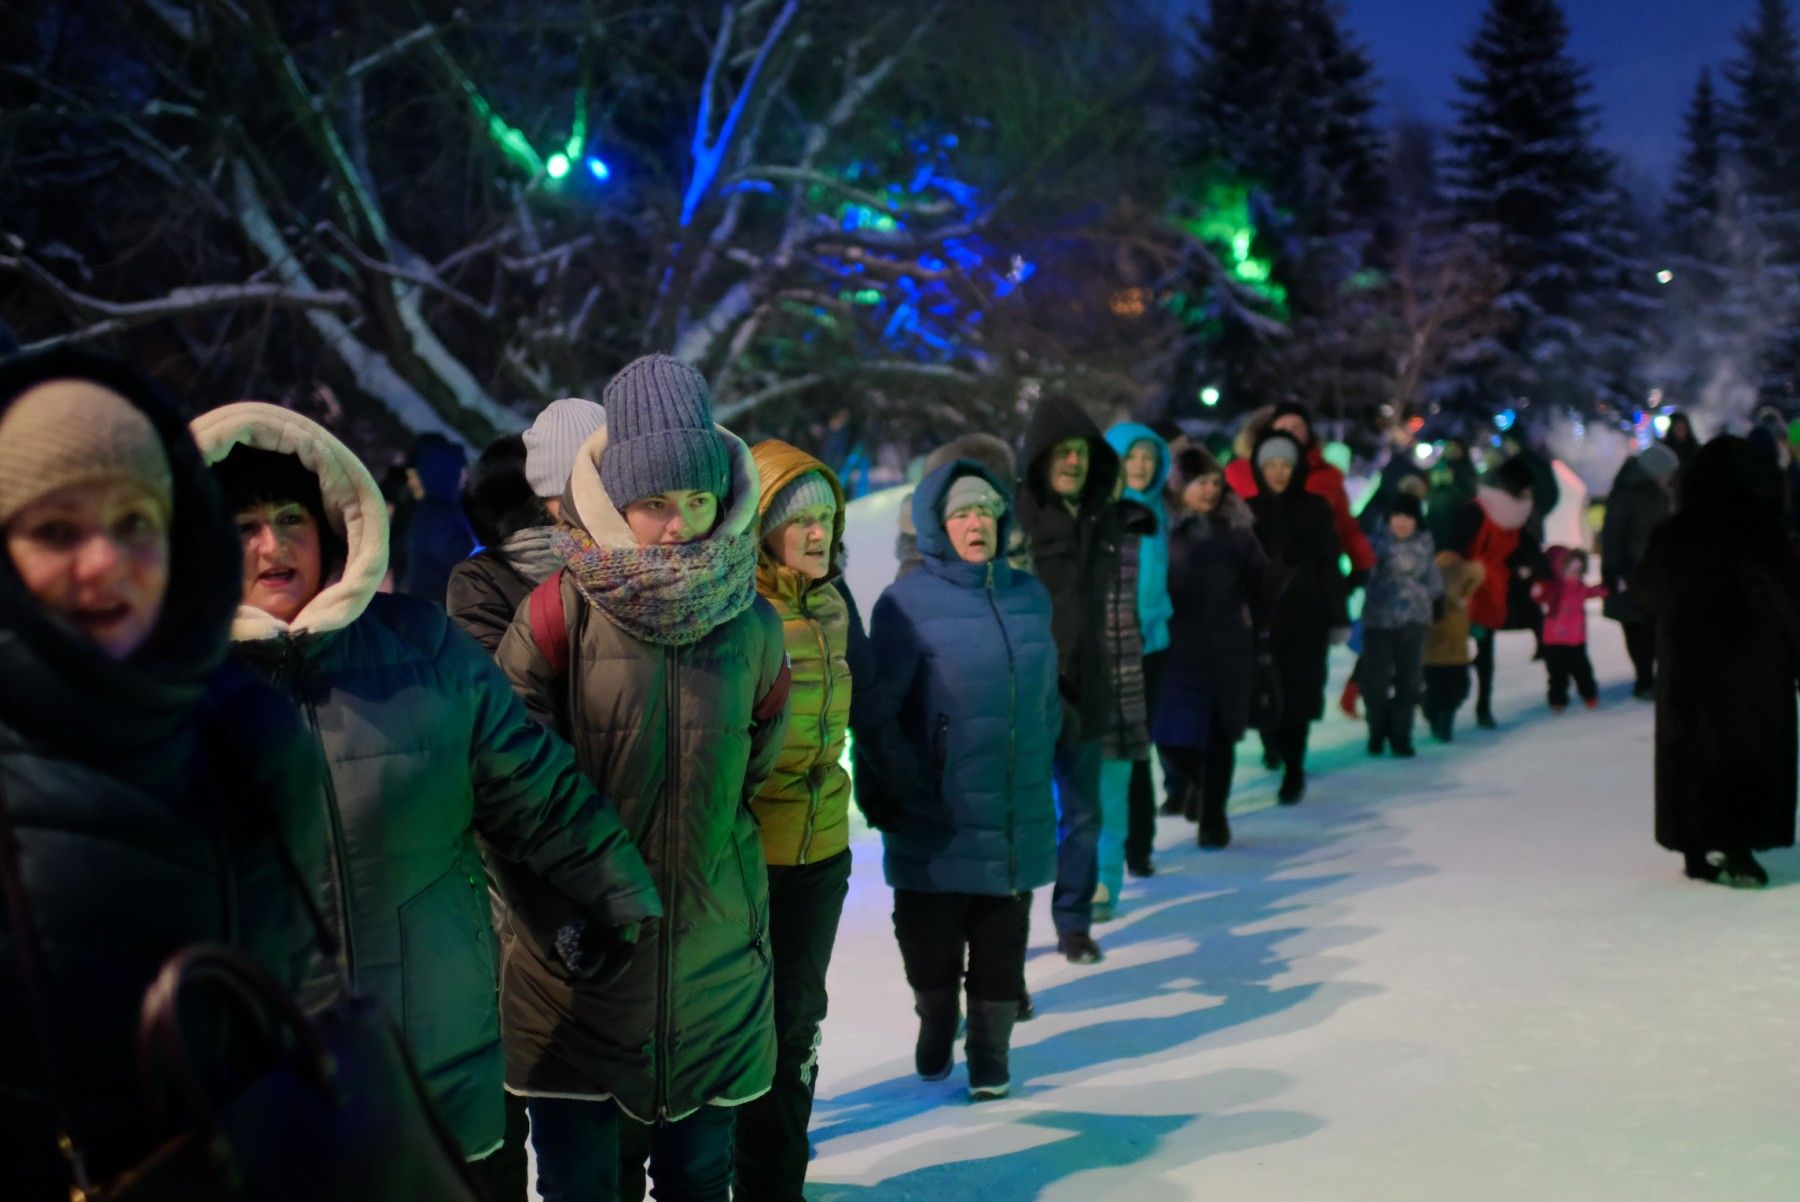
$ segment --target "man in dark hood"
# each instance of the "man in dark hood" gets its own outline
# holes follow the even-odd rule
[[[397,588],[401,593],[444,606],[451,570],[474,551],[474,540],[458,501],[466,461],[462,448],[441,436],[425,434],[415,442],[411,457],[411,477],[417,498],[407,530],[405,566]]]
[[[1090,933],[1092,904],[1097,882],[1102,737],[1114,705],[1113,686],[1103,643],[1107,588],[1119,569],[1119,509],[1113,502],[1120,470],[1119,458],[1088,414],[1071,398],[1051,395],[1039,405],[1029,425],[1021,458],[1024,468],[1017,501],[1018,516],[1032,546],[1036,573],[1051,595],[1065,720],[1054,763],[1059,809],[1058,872],[1052,906],[1059,950],[1074,964],[1096,963],[1102,956]]]

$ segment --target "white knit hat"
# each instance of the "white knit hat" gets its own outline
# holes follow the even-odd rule
[[[534,494],[541,498],[559,498],[567,487],[579,449],[590,436],[606,424],[606,412],[600,404],[581,398],[567,397],[552,401],[522,435],[526,450],[525,477]]]

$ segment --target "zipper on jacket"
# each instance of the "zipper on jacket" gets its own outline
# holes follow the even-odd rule
[[[1013,778],[1017,736],[1017,688],[1016,663],[1012,646],[996,596],[994,567],[991,560],[987,566],[986,592],[990,606],[1000,630],[1002,645],[1007,658],[1008,700],[1008,747],[1004,783],[1005,825],[1008,852],[1008,885],[1014,895],[1018,894],[1018,865]]]
[[[680,666],[676,648],[665,647],[666,682],[665,689],[667,750],[665,784],[659,818],[663,879],[658,883],[665,909],[665,931],[659,947],[659,980],[653,1068],[655,1083],[654,1114],[666,1115],[669,1091],[668,1076],[671,1042],[674,941],[680,934],[679,910],[674,889],[678,878],[674,857],[674,813],[678,796],[681,759],[678,674]]]
[[[350,891],[346,867],[346,839],[331,766],[324,754],[322,735],[316,706],[303,686],[305,661],[297,640],[284,634],[282,663],[295,699],[306,718],[315,744],[324,763],[323,779],[327,817],[331,840],[330,857],[344,969],[352,985],[356,985],[356,961],[350,909]]]
[[[822,623],[814,618],[807,604],[807,598],[803,595],[800,605],[800,616],[811,625],[819,646],[823,671],[822,698],[819,714],[819,747],[821,757],[829,751],[829,720],[832,692],[832,665],[828,643]],[[824,764],[816,762],[807,775],[809,791],[808,811],[797,859],[799,865],[806,865],[814,835],[820,800],[817,770]]]

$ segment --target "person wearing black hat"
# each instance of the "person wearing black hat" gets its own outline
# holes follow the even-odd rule
[[[1436,549],[1430,534],[1423,527],[1423,509],[1416,495],[1402,490],[1392,499],[1384,527],[1371,539],[1377,560],[1368,584],[1363,615],[1365,634],[1358,676],[1366,707],[1369,754],[1378,755],[1389,748],[1396,757],[1407,758],[1414,754],[1412,731],[1421,678],[1425,635],[1444,594],[1443,581],[1434,562]]]

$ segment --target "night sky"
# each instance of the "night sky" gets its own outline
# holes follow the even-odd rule
[[[1589,66],[1602,125],[1602,142],[1628,160],[1628,180],[1645,177],[1657,190],[1665,187],[1679,153],[1681,116],[1701,67],[1718,67],[1736,53],[1735,32],[1749,22],[1756,0],[1566,0],[1575,57]],[[1441,125],[1451,122],[1456,75],[1466,69],[1465,46],[1474,34],[1485,5],[1481,0],[1342,0],[1352,29],[1371,53],[1385,86],[1386,116],[1419,117]],[[1195,0],[1167,0],[1172,11],[1192,11],[1203,6]]]

